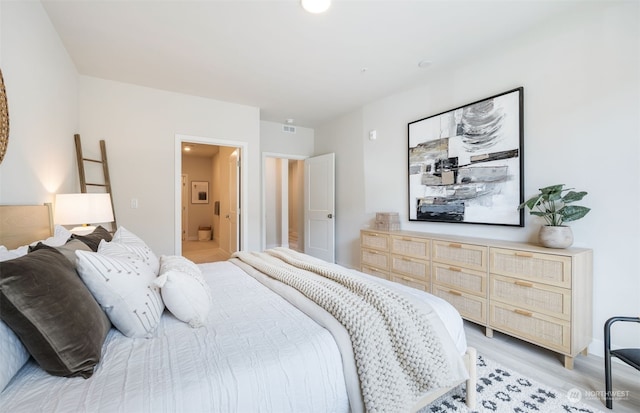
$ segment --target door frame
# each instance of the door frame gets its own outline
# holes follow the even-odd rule
[[[188,241],[188,226],[189,222],[188,211],[188,201],[189,203],[188,191],[184,189],[188,184],[188,174],[181,173],[181,204],[180,208],[181,218],[180,226],[181,228],[180,235],[181,241]],[[185,220],[186,222],[187,228],[185,228]]]
[[[261,185],[261,209],[262,213],[261,222],[261,248],[263,251],[266,247],[266,173],[266,158],[272,158],[303,161],[311,156],[278,153],[270,152],[262,152],[262,162]]]
[[[239,250],[244,250],[248,240],[248,214],[247,210],[248,206],[246,201],[248,198],[248,142],[237,141],[225,139],[196,136],[180,134],[175,134],[174,159],[174,252],[175,255],[182,255],[181,226],[181,207],[182,197],[181,193],[182,175],[182,143],[196,143],[217,146],[223,146],[236,148],[240,148],[240,207],[240,229],[237,234],[240,237]]]

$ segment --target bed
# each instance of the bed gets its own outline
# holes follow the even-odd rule
[[[307,412],[417,411],[458,385],[467,385],[467,406],[475,405],[475,349],[467,347],[461,317],[448,303],[431,295],[335,265],[297,255],[291,257],[304,260],[306,265],[317,265],[340,277],[353,277],[354,283],[387,292],[430,309],[430,325],[440,338],[442,354],[428,356],[452,366],[445,379],[423,390],[407,404],[385,405],[390,397],[380,397],[380,386],[390,386],[389,379],[378,379],[378,372],[363,373],[370,365],[370,346],[356,344],[377,342],[377,335],[354,336],[348,322],[338,322],[332,308],[324,309],[292,286],[288,279],[276,279],[250,263],[259,254],[242,253],[228,261],[196,265],[206,286],[208,312],[202,320],[187,321],[164,293],[167,284],[162,285],[162,295],[167,307],[156,308],[160,315],[155,326],[136,336],[135,327],[110,323],[97,344],[99,350],[91,367],[83,365],[74,373],[51,374],[32,357],[25,362],[6,360],[5,346],[18,346],[4,321],[0,327],[3,346],[2,367],[12,364],[14,371],[0,394],[0,410],[15,412],[47,411],[138,412]],[[38,206],[0,206],[0,259],[12,258],[9,254],[16,248],[37,240],[49,239],[55,244],[67,234],[58,234],[52,225],[50,205]],[[112,322],[113,312],[91,288],[91,281],[81,278]],[[83,277],[82,257],[96,257],[96,252],[79,251],[76,271]],[[117,232],[112,242],[101,242],[101,248],[119,242],[141,242],[133,236],[116,240]],[[41,255],[52,254],[51,247],[64,250],[64,246],[40,247]],[[92,321],[87,328],[94,329],[103,322]],[[3,308],[2,318],[10,318]],[[386,399],[371,402],[371,397]],[[376,368],[385,370],[386,362]],[[415,357],[412,353],[402,364]],[[275,258],[265,255],[267,262]],[[294,253],[280,251],[287,256]]]

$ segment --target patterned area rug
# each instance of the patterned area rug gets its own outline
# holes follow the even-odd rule
[[[495,362],[478,354],[477,367],[478,374],[476,410],[469,410],[465,404],[465,390],[463,385],[424,408],[418,413],[471,412],[483,413],[500,412],[529,413],[527,412],[546,413],[564,412],[569,413],[602,413],[604,412],[580,402],[580,390],[568,392],[555,389],[537,382],[519,373],[509,370]]]

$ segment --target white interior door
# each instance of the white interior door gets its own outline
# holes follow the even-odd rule
[[[305,159],[304,189],[305,199],[305,253],[329,262],[335,262],[335,154],[332,153]]]
[[[239,196],[240,192],[239,183],[239,170],[240,164],[239,153],[239,149],[234,150],[229,158],[229,210],[226,216],[229,227],[229,252],[233,253],[238,250],[239,236]]]

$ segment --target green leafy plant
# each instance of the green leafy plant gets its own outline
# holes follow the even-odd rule
[[[563,226],[564,223],[577,220],[583,217],[591,210],[587,207],[567,204],[582,200],[588,193],[584,191],[576,192],[571,188],[564,188],[565,184],[558,184],[539,189],[540,193],[519,205],[518,209],[529,208],[531,215],[539,216],[543,218],[549,226]]]

